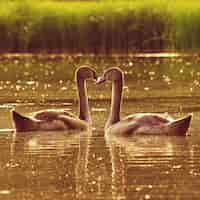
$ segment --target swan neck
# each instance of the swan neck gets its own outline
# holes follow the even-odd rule
[[[91,120],[90,116],[89,107],[87,93],[86,85],[86,81],[87,80],[79,78],[81,79],[77,79],[78,87],[79,103],[79,118],[82,120],[89,121]]]
[[[111,107],[110,114],[108,120],[106,124],[106,128],[107,128],[113,124],[118,123],[116,122],[120,121],[120,112],[121,104],[122,92],[123,84],[123,80],[122,78],[116,81],[113,81],[112,86],[112,92],[111,103]]]

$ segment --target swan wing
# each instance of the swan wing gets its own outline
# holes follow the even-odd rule
[[[58,120],[62,121],[62,123],[63,121],[65,125],[69,127],[69,129],[72,129],[85,130],[88,128],[88,124],[85,121],[78,118],[76,118],[69,116],[63,115],[59,115],[57,119]]]
[[[45,130],[74,130],[72,129],[81,130],[87,130],[87,123],[84,121],[79,119],[79,118],[68,116],[63,113],[46,112],[48,113],[43,112],[42,114],[41,112],[38,118],[40,119],[40,129]],[[38,120],[37,118],[36,120]]]
[[[174,120],[173,119],[172,117],[171,117],[167,114],[166,113],[162,114],[158,113],[159,114],[153,113],[139,113],[137,114],[138,113],[134,114],[128,116],[121,120],[124,121],[131,122],[135,122],[136,124],[136,122],[140,125],[158,125],[168,123]]]
[[[138,126],[137,122],[132,121],[128,121],[122,120],[124,121],[121,121],[113,125],[107,129],[106,130],[106,134],[108,133],[110,134],[117,135],[121,136],[119,135],[127,136],[136,131],[139,127],[139,124]]]
[[[33,113],[33,117],[38,120],[46,120],[48,121],[53,120],[59,117],[59,115],[73,117],[74,117],[76,116],[71,113],[65,110],[44,110],[42,111],[41,111]]]

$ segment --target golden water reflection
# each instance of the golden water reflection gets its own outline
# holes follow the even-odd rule
[[[13,127],[9,111],[12,107],[13,103],[1,107],[0,118],[0,199],[11,200],[43,200],[54,199],[58,200],[75,199],[109,199],[107,200],[123,199],[199,199],[200,192],[199,188],[200,182],[200,139],[199,134],[200,130],[199,125],[200,118],[199,105],[199,98],[187,96],[183,97],[174,97],[170,95],[164,98],[158,97],[152,97],[129,99],[124,99],[122,107],[122,117],[136,112],[168,112],[175,117],[182,117],[193,111],[193,118],[190,130],[191,137],[143,136],[135,136],[131,138],[104,136],[103,128],[110,108],[110,101],[106,99],[101,99],[90,102],[93,124],[92,131],[79,133],[75,132],[38,132],[22,134],[15,134],[9,130]],[[40,103],[32,102],[22,104],[14,102],[17,110],[22,113],[28,113],[47,108],[68,109],[74,113],[77,113],[77,102],[73,101],[65,101],[61,102],[54,100]],[[106,95],[110,97],[110,88],[102,88],[106,90]],[[133,94],[142,93],[141,90],[134,90]],[[8,128],[5,132],[1,129]]]
[[[199,165],[199,148],[198,143],[200,140],[196,138],[197,144],[191,146],[191,138],[154,136],[150,137],[141,136],[139,137],[130,138],[110,137],[107,138],[111,153],[113,176],[114,181],[120,189],[125,188],[126,199],[149,199],[165,198],[170,199],[174,199],[184,197],[192,199],[196,199],[199,194],[198,192],[190,193],[196,190],[200,182],[199,179],[200,174]],[[198,152],[194,150],[194,146],[198,147]],[[199,171],[195,174],[193,172],[193,170]],[[119,189],[117,193],[119,194]]]
[[[49,133],[39,132],[36,134],[6,134],[0,137],[1,148],[0,171],[0,198],[15,199],[151,199],[164,198],[173,199],[183,197],[197,198],[199,195],[200,172],[199,167],[200,162],[199,155],[200,149],[199,142],[199,138],[192,138],[152,136],[148,137],[143,136],[130,138],[110,137],[104,137],[102,132],[95,132],[79,133],[68,135],[65,133],[56,132]]]

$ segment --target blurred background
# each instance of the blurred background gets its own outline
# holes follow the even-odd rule
[[[73,53],[101,54],[105,55],[112,54],[131,54],[137,52],[152,52],[196,51],[200,46],[199,31],[200,33],[200,4],[194,0],[187,1],[177,0],[154,0],[148,1],[130,0],[120,1],[116,0],[80,1],[76,0],[72,1],[66,0],[37,0],[33,1],[27,0],[1,0],[0,5],[0,52],[33,52],[31,53],[45,52],[49,53],[56,52]]]

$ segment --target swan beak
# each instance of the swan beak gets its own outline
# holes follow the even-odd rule
[[[96,84],[100,84],[104,82],[105,82],[105,78],[102,76],[100,77],[98,77],[96,81]]]

